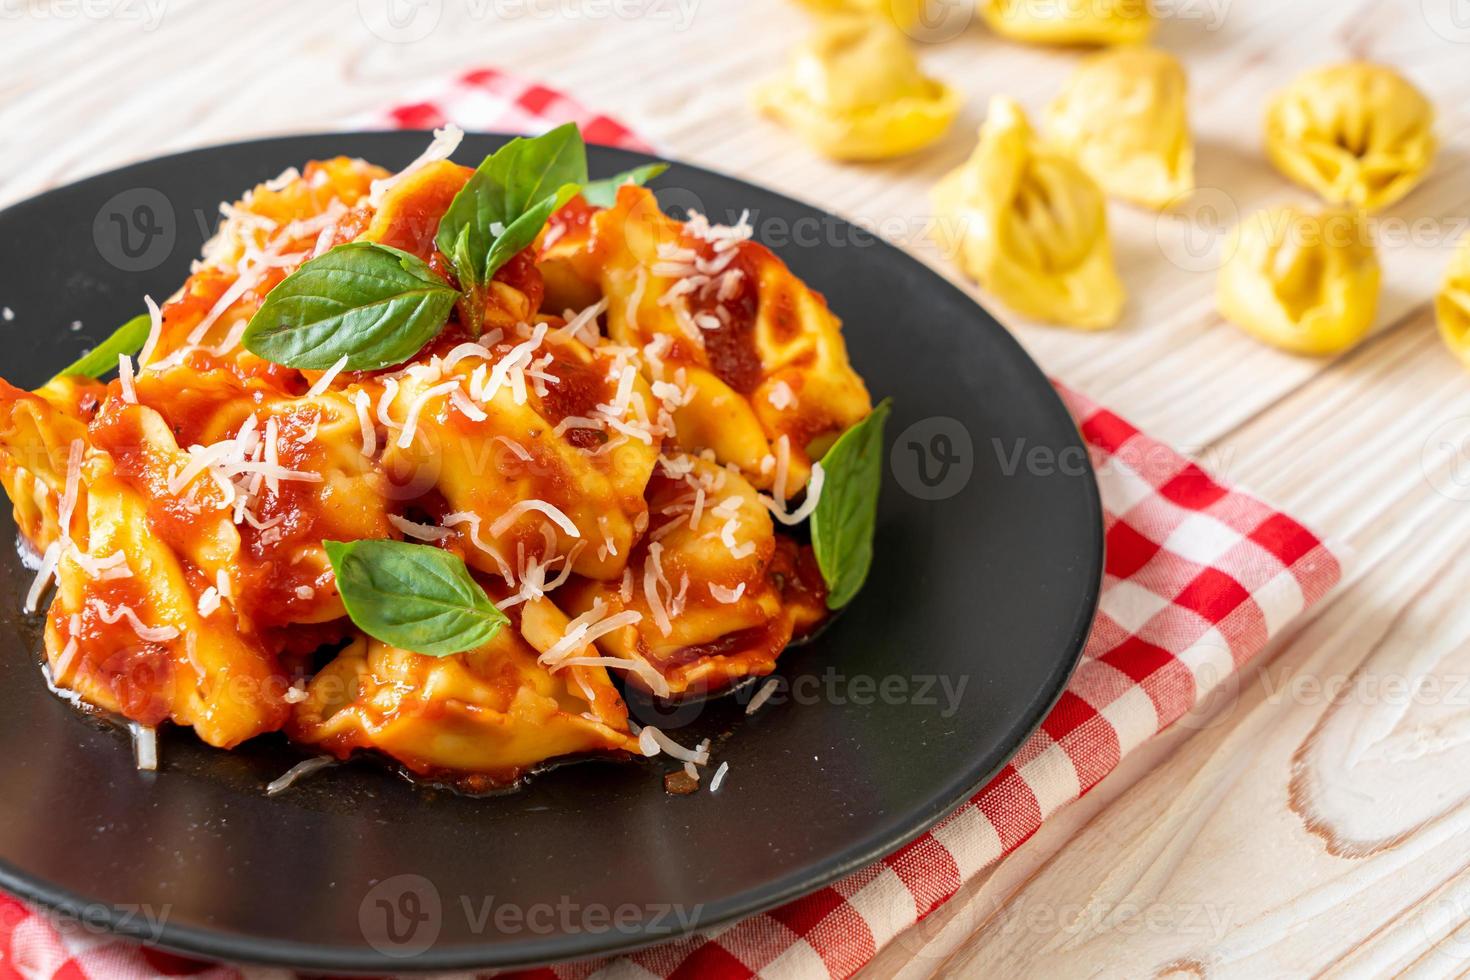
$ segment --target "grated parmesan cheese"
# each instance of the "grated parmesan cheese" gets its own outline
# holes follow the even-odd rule
[[[649,747],[654,746],[659,750],[677,760],[702,766],[708,764],[709,758],[707,747],[692,750],[680,745],[655,726],[645,726],[639,734],[640,747],[646,756],[658,755],[658,751],[650,752]]]
[[[459,389],[458,379],[429,387],[420,394],[409,407],[401,433],[397,441],[398,448],[408,449],[412,444],[421,412],[429,401],[440,396]]]
[[[606,604],[600,599],[596,599],[592,609],[570,621],[562,637],[538,658],[541,663],[549,666],[554,670],[574,651],[587,647],[603,636],[627,626],[633,625],[642,620],[641,612],[630,610],[608,615]]]
[[[771,698],[780,682],[775,678],[769,678],[757,692],[745,709],[746,716],[752,715]]]
[[[312,385],[306,393],[306,397],[316,397],[325,393],[330,387],[334,379],[346,366],[349,357],[343,355]]]
[[[449,537],[453,532],[447,528],[413,522],[398,515],[389,515],[388,521],[407,537],[426,542],[437,542]]]
[[[78,496],[80,483],[80,472],[84,449],[83,439],[74,439],[69,446],[68,461],[63,494],[58,505],[58,522],[60,538],[63,543],[69,544],[71,540],[71,528],[72,518]]]
[[[150,360],[160,338],[163,324],[163,318],[160,308],[151,296],[145,295],[144,301],[150,317],[150,331],[138,359],[139,367],[146,367]]]
[[[468,397],[462,388],[457,385],[450,391],[452,404],[471,421],[482,422],[488,419],[487,413],[472,401]]]
[[[496,563],[508,588],[517,587],[514,572],[496,547],[480,539],[481,519],[479,515],[472,512],[457,512],[446,515],[441,523],[448,528],[467,525],[469,541],[478,550],[492,557]],[[506,604],[500,603],[502,607]]]
[[[779,411],[784,411],[796,404],[796,398],[789,384],[784,380],[778,382],[771,387],[767,397],[771,405]]]
[[[138,404],[134,384],[134,374],[131,359],[125,354],[120,354],[118,370],[122,393],[123,401],[130,404]]]
[[[783,524],[791,526],[806,520],[817,507],[826,475],[820,463],[813,463],[804,502],[795,512],[787,510],[787,487],[790,463],[790,437],[784,434],[776,441],[775,470],[772,496],[761,495],[762,501],[774,517]]]
[[[268,784],[266,788],[266,796],[273,797],[284,792],[298,781],[316,772],[334,765],[336,760],[328,756],[320,756],[304,760],[293,766],[282,775]]]
[[[490,527],[490,534],[494,537],[500,537],[510,529],[520,515],[529,511],[537,511],[547,516],[566,534],[572,538],[581,538],[580,531],[567,515],[553,504],[539,499],[529,499],[519,501],[503,513]]]
[[[459,127],[449,123],[445,127],[433,130],[433,138],[429,146],[407,166],[396,174],[389,177],[373,181],[370,187],[368,203],[375,208],[379,207],[388,191],[413,173],[432,163],[449,158],[459,146],[465,134]]]
[[[377,440],[376,431],[370,413],[371,398],[366,391],[360,390],[354,394],[353,402],[360,427],[362,443],[361,452],[363,456],[371,458],[375,455],[377,447]]]
[[[136,635],[146,642],[162,642],[176,638],[180,635],[178,629],[172,626],[150,627],[143,623],[132,608],[125,604],[120,604],[110,609],[101,599],[87,599],[87,604],[94,610],[102,621],[110,625],[125,619]]]
[[[709,583],[708,587],[712,597],[722,604],[732,604],[738,601],[745,591],[746,583],[742,581],[733,589],[714,583]]]
[[[136,768],[140,771],[156,771],[158,767],[158,754],[156,732],[154,728],[142,725],[136,722],[130,722],[129,727],[133,742]]]
[[[672,623],[663,598],[663,592],[671,590],[664,573],[661,562],[662,545],[655,542],[649,545],[644,571],[643,584],[644,595],[657,626],[664,636],[669,636],[672,632]]]
[[[23,607],[25,612],[33,613],[37,610],[39,602],[56,569],[61,551],[61,542],[53,542],[43,553],[38,571],[29,590]]]

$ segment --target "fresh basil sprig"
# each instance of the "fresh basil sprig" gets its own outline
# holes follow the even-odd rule
[[[587,183],[582,190],[582,196],[590,204],[597,207],[611,207],[615,205],[618,188],[628,183],[643,186],[669,169],[668,163],[658,162],[637,167],[611,177]]]
[[[378,640],[404,650],[439,657],[474,649],[490,641],[508,620],[470,575],[462,559],[433,546],[387,540],[329,541],[322,542],[336,576],[338,589],[350,619],[362,630]]]
[[[452,262],[463,289],[468,293],[489,282],[504,263],[533,242],[552,213],[574,195],[587,180],[586,150],[576,124],[567,124],[536,138],[515,138],[484,160],[452,201],[442,219],[436,237],[436,245]]]
[[[821,461],[825,476],[820,498],[811,518],[811,534],[814,553],[828,589],[827,606],[834,610],[843,607],[854,598],[866,580],[873,559],[873,541],[883,468],[884,427],[891,408],[891,401],[885,398],[869,416],[842,434]]]
[[[107,338],[71,364],[57,372],[55,377],[72,376],[84,376],[97,379],[118,368],[119,355],[134,355],[144,346],[151,330],[151,316],[146,313],[137,316],[120,326]]]
[[[398,364],[410,358],[443,329],[459,294],[422,260],[412,254],[374,242],[356,241],[339,246],[307,262],[270,291],[248,325],[242,341],[248,350],[272,362],[299,369],[327,370],[345,355],[347,371],[372,370]]]
[[[617,188],[627,182],[642,184],[668,169],[664,163],[649,164],[589,185],[585,145],[576,124],[567,124],[536,138],[512,140],[481,163],[442,216],[434,243],[450,261],[460,286],[456,291],[416,256],[378,243],[355,240],[305,263],[270,291],[248,325],[242,342],[249,351],[272,362],[304,370],[327,370],[345,356],[347,371],[376,370],[408,360],[441,331],[457,303],[463,325],[472,335],[480,333],[484,288],[507,261],[532,244],[553,213],[584,187],[590,203],[606,206],[614,202]]]

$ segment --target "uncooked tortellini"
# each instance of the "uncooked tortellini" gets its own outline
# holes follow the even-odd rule
[[[1467,237],[1456,251],[1436,300],[1437,319],[1442,337],[1451,350],[1470,368],[1470,237]]]
[[[879,17],[846,15],[823,17],[814,35],[794,51],[786,74],[759,87],[754,98],[759,109],[790,126],[818,151],[836,159],[863,160],[896,156],[914,151],[943,136],[960,108],[961,98],[954,89],[924,76],[902,32]]]
[[[1229,239],[1218,283],[1218,307],[1224,316],[1258,338],[1286,350],[1307,354],[1331,354],[1354,346],[1374,323],[1380,287],[1380,268],[1362,213],[1331,209],[1318,214],[1286,205],[1259,211],[1237,226]]]
[[[1154,22],[1147,0],[978,0],[979,10],[990,27],[999,34],[1019,41],[1047,44],[1099,44],[1103,45],[1137,43],[1146,40],[1153,30]]]
[[[1172,55],[1147,47],[1125,46],[1096,54],[1084,60],[1046,114],[1047,137],[1077,160],[1108,194],[1160,210],[1194,188],[1194,151],[1187,120],[1187,83],[1183,68]]]
[[[840,13],[875,14],[889,17],[898,27],[906,29],[919,23],[929,0],[799,0],[804,6],[823,13]]]
[[[1436,148],[1433,105],[1408,81],[1389,67],[1365,63],[1348,63],[1313,69],[1297,79],[1272,100],[1266,116],[1266,144],[1269,157],[1284,174],[1320,194],[1328,202],[1376,210],[1398,201],[1417,184],[1431,164]]]
[[[1104,194],[1094,181],[1070,158],[1038,141],[1018,103],[1001,95],[993,99],[975,151],[970,160],[942,180],[933,194],[939,214],[935,231],[963,269],[1008,306],[1029,317],[1091,330],[1116,324],[1126,297],[1115,269],[1109,237]]]

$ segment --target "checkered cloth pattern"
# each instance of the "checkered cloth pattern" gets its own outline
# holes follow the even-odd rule
[[[566,122],[576,122],[586,142],[649,153],[653,149],[619,121],[590,110],[560,92],[490,67],[471,71],[448,82],[437,79],[410,93],[410,99],[404,103],[358,116],[346,121],[351,129],[435,129],[452,122],[467,130],[474,129],[537,135]]]
[[[1082,660],[1058,704],[1008,765],[955,813],[899,851],[804,898],[744,921],[610,961],[564,964],[523,974],[541,980],[583,980],[596,974],[620,980],[651,978],[850,977],[887,943],[948,900],[966,880],[1027,840],[1050,814],[1088,791],[1134,748],[1175,721],[1232,676],[1276,634],[1330,590],[1342,575],[1339,560],[1319,538],[1290,517],[1221,481],[1104,408],[1058,385],[1086,441],[1097,469],[1105,515],[1107,555],[1100,610]],[[212,980],[242,980],[268,971],[200,964],[56,923],[12,899],[0,897],[0,980],[134,980],[187,974]],[[541,131],[571,119],[583,124],[590,139],[631,148],[645,147],[629,130],[544,87],[495,71],[475,71],[375,118],[379,124],[419,129],[452,121],[467,129]]]

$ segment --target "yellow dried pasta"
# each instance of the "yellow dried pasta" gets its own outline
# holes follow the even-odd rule
[[[1443,284],[1436,298],[1436,311],[1439,330],[1448,348],[1470,368],[1470,238],[1466,238],[1456,252],[1447,270]]]
[[[1105,200],[1101,189],[1072,159],[1038,141],[1018,103],[999,95],[993,99],[974,155],[938,184],[933,195],[939,216],[936,233],[964,271],[1008,306],[1025,316],[1084,329],[1106,328],[1117,323],[1127,295],[1116,273],[1108,229]]]
[[[955,89],[924,75],[903,34],[889,22],[874,16],[836,16],[823,18],[814,34],[793,52],[786,72],[756,88],[754,104],[763,113],[787,125],[818,152],[838,160],[869,160],[904,155],[930,144],[945,134],[958,112],[962,99]]]
[[[1292,352],[1317,355],[1332,354],[1354,346],[1374,323],[1380,287],[1380,267],[1361,213],[1334,209],[1316,213],[1288,205],[1259,211],[1235,228],[1230,237],[1218,283],[1218,305],[1222,315],[1259,339]]]
[[[1029,43],[1068,45],[1073,44],[1092,44],[1105,45],[1137,43],[1147,40],[1154,28],[1154,21],[1146,0],[978,0],[978,9],[990,28],[1002,36]]]
[[[1060,95],[1050,106],[1045,119],[1048,138],[1074,158],[1112,196],[1161,210],[1194,188],[1194,149],[1188,123],[1186,74],[1177,59],[1164,51],[1140,46],[1126,46],[1099,53],[1084,59]]]
[[[1266,114],[1265,137],[1268,155],[1282,173],[1333,203],[1378,210],[1400,200],[1419,182],[1430,167],[1436,151],[1433,105],[1407,79],[1387,66],[1356,62],[1316,68],[1296,79],[1273,99]]]

